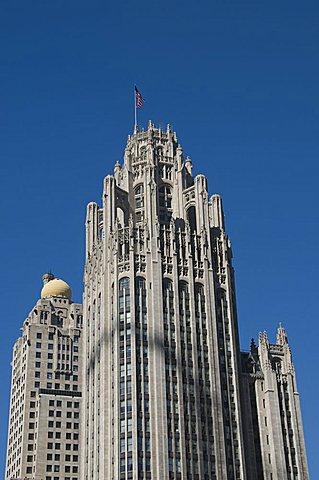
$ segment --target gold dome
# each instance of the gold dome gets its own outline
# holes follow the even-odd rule
[[[41,294],[41,299],[54,296],[55,297],[62,297],[66,298],[71,301],[72,296],[72,292],[70,287],[67,283],[60,279],[54,278],[53,279],[47,282],[42,289]]]

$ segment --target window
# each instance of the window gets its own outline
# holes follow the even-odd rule
[[[48,349],[51,350],[53,350],[53,344],[51,343],[48,344]]]
[[[54,406],[54,400],[49,400],[49,406]]]
[[[41,358],[41,352],[36,352],[36,358]]]
[[[37,333],[36,337],[37,339],[41,339],[42,337],[42,333]]]
[[[143,185],[140,185],[136,187],[135,192],[135,207],[136,209],[140,209],[144,207],[144,189]]]
[[[39,350],[42,346],[41,342],[36,342],[36,348],[39,348]]]
[[[35,371],[35,378],[40,378],[40,371]]]

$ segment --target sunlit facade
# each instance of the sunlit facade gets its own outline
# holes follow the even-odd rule
[[[150,122],[147,131],[136,131],[128,140],[122,166],[116,162],[113,175],[105,178],[101,207],[95,203],[88,204],[86,223],[86,259],[84,279],[84,327],[83,415],[81,479],[86,480],[185,480],[308,479],[304,449],[301,419],[293,413],[295,420],[294,438],[290,446],[290,457],[277,455],[276,443],[271,449],[265,449],[271,435],[261,427],[263,399],[268,410],[267,419],[269,425],[280,420],[272,416],[272,407],[268,396],[259,391],[259,380],[267,376],[261,351],[254,351],[248,359],[240,353],[238,334],[234,278],[230,241],[225,231],[222,203],[219,195],[208,196],[207,181],[204,175],[193,176],[191,159],[185,157],[175,134],[169,126],[163,132]],[[252,356],[258,365],[258,374],[249,370]],[[283,440],[279,433],[271,438],[285,449]],[[259,440],[254,449],[254,438]]]

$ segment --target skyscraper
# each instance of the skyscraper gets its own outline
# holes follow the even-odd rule
[[[202,175],[193,176],[191,158],[184,158],[182,149],[170,127],[163,131],[150,122],[147,131],[136,131],[128,139],[122,166],[116,162],[113,176],[107,176],[104,181],[102,204],[90,203],[87,208],[86,227],[86,259],[84,279],[83,392],[83,415],[81,479],[86,480],[150,479],[161,480],[308,479],[298,397],[289,349],[284,331],[280,328],[276,345],[270,345],[264,334],[260,339],[258,349],[253,345],[250,354],[241,354],[239,344],[231,244],[225,230],[222,202],[219,195],[208,196],[207,179]]]
[[[54,278],[53,274],[44,274],[43,279],[44,284],[41,296],[23,324],[21,337],[16,341],[13,349],[11,393],[6,472],[6,480],[30,479],[37,480],[79,480],[79,440],[81,385],[81,358],[82,305],[72,303],[70,287],[62,280]]]
[[[285,330],[279,325],[276,343],[269,342],[266,332],[259,335],[258,346],[252,340],[250,352],[241,352],[239,344],[234,276],[231,245],[225,230],[222,202],[219,194],[209,196],[206,177],[202,175],[193,176],[190,157],[184,158],[182,149],[170,127],[163,131],[150,122],[147,131],[135,131],[128,139],[122,167],[117,161],[113,175],[105,178],[101,208],[95,202],[87,206],[83,318],[81,305],[72,302],[70,286],[50,274],[44,274],[41,297],[23,324],[22,335],[14,345],[6,474],[8,480],[309,480],[296,376]]]

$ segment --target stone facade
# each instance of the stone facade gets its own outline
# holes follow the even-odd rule
[[[253,341],[249,353],[242,353],[242,373],[241,377],[242,389],[243,419],[245,438],[245,450],[248,480],[274,480],[278,479],[305,480],[309,478],[303,432],[299,396],[297,388],[295,372],[285,330],[280,325],[278,329],[277,340],[275,344],[270,344],[266,332],[259,335],[259,342],[258,349]]]
[[[209,196],[206,177],[202,175],[193,176],[190,157],[185,158],[176,136],[169,126],[163,132],[150,122],[147,131],[135,131],[128,139],[122,167],[117,161],[113,175],[105,178],[101,206],[91,202],[86,209],[86,252],[83,305],[83,331],[81,305],[72,303],[69,285],[46,274],[41,297],[23,325],[23,332],[14,347],[6,479],[71,480],[309,480],[299,400],[294,369],[285,331],[280,325],[276,344],[270,344],[265,333],[260,335],[258,348],[253,341],[250,352],[240,352],[231,244],[225,230],[222,202],[219,195]]]
[[[13,348],[11,393],[6,472],[6,480],[30,479],[35,480],[79,480],[79,455],[81,384],[81,360],[82,305],[71,302],[71,290],[65,282],[55,279],[51,273],[43,276],[45,285],[42,291],[42,298],[36,304],[23,324],[21,337],[17,340]]]

